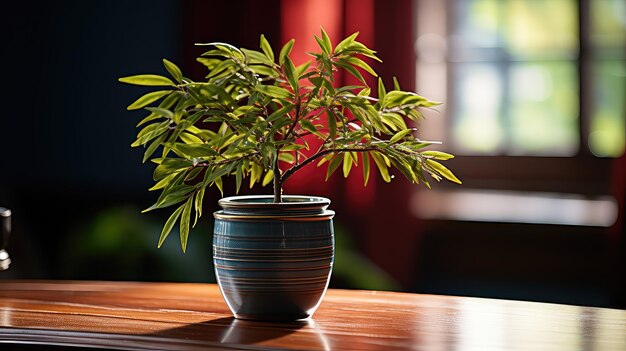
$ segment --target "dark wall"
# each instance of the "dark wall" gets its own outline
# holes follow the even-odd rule
[[[0,138],[4,150],[1,176],[3,192],[17,186],[70,188],[74,186],[88,186],[106,190],[113,190],[147,185],[149,170],[137,164],[139,152],[129,152],[136,121],[123,110],[126,104],[138,96],[140,92],[117,83],[117,77],[134,73],[162,70],[160,60],[163,56],[180,61],[180,8],[176,1],[96,1],[12,2],[3,5],[2,16],[3,49],[2,64],[5,79],[2,90],[4,110]]]
[[[182,56],[180,46],[180,4],[176,1],[144,1],[95,1],[7,2],[2,5],[0,25],[3,40],[0,58],[3,77],[1,98],[4,111],[0,115],[0,146],[2,153],[0,164],[0,205],[13,209],[14,231],[10,251],[14,262],[11,272],[21,277],[52,278],[75,275],[72,269],[63,270],[65,259],[72,256],[69,245],[72,233],[84,230],[81,226],[90,226],[99,211],[110,206],[140,207],[149,205],[149,197],[145,190],[150,186],[151,167],[140,164],[141,151],[131,149],[130,145],[136,132],[134,127],[140,115],[126,112],[125,106],[141,95],[141,90],[118,83],[117,78],[125,75],[161,71],[161,58],[165,57],[178,62]]]

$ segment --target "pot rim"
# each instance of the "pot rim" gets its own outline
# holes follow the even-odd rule
[[[327,198],[318,196],[300,195],[283,195],[282,198],[283,201],[279,203],[275,203],[270,201],[266,202],[260,201],[258,200],[272,200],[274,195],[242,195],[240,196],[232,196],[223,198],[218,201],[218,204],[223,208],[250,208],[250,207],[266,209],[281,208],[320,208],[324,209],[328,207],[331,201]]]

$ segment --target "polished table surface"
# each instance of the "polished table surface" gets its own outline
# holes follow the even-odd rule
[[[20,281],[0,281],[0,351],[28,345],[43,349],[43,345],[54,345],[112,349],[139,350],[167,349],[174,350],[268,350],[287,349],[310,350],[595,350],[626,350],[626,311],[598,308],[503,300],[372,291],[329,290],[320,307],[311,320],[294,323],[267,323],[232,319],[216,285],[200,284],[116,282]]]

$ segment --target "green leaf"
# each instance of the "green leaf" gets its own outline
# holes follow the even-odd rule
[[[168,175],[177,171],[188,167],[192,165],[189,161],[184,160],[180,159],[176,159],[166,158],[156,167],[153,176],[153,181],[158,181],[162,179]]]
[[[435,171],[445,178],[453,182],[460,184],[462,184],[462,182],[447,168],[438,162],[435,161],[431,159],[426,159],[425,161],[427,165],[434,169]]]
[[[187,182],[193,181],[195,179],[204,171],[203,167],[196,167],[187,172],[186,176],[184,177],[184,181]]]
[[[284,45],[280,52],[279,57],[279,64],[282,66],[284,63],[286,57],[288,57],[292,49],[295,42],[295,40],[291,39]]]
[[[345,48],[345,51],[352,53],[357,53],[373,59],[377,61],[382,62],[375,54],[376,52],[368,48],[363,44],[359,42],[355,41],[353,41],[349,46]]]
[[[268,58],[274,63],[275,59],[273,51],[269,43],[263,34],[260,37],[260,46],[263,51]]]
[[[263,171],[263,167],[255,162],[256,163],[252,163],[250,173],[250,188],[252,188],[256,182],[260,180],[261,175]]]
[[[242,48],[241,51],[245,54],[248,61],[247,62],[251,64],[261,64],[269,66],[273,66],[273,59],[268,58],[264,53],[258,51],[245,49],[246,48]]]
[[[184,206],[186,205],[182,205],[172,213],[172,214],[166,222],[163,228],[159,238],[158,244],[158,248],[160,248],[167,237],[171,231],[175,223],[183,210]]]
[[[263,161],[263,166],[264,164],[265,169],[269,169],[272,167],[273,163],[275,160],[277,151],[275,145],[269,143],[265,143],[261,145],[260,150]]]
[[[225,122],[223,122],[220,126],[219,130],[218,131],[218,135],[223,136],[221,137],[226,136],[227,132],[229,131],[229,127],[227,123]]]
[[[335,113],[332,109],[330,109],[326,111],[328,112],[327,117],[330,137],[333,141],[336,137],[337,127],[337,117]]]
[[[335,90],[333,87],[331,82],[327,79],[323,77],[311,77],[309,80],[318,88],[324,87],[328,91],[329,95],[335,95]],[[311,102],[309,100],[309,106],[311,106]]]
[[[274,172],[271,170],[269,170],[265,175],[262,181],[262,186],[265,186],[271,182],[273,182],[272,181],[274,177]]]
[[[171,111],[167,109],[158,107],[146,107],[146,111],[147,110],[155,114],[155,115],[165,117],[169,119],[173,119],[174,117],[174,113]]]
[[[274,69],[264,65],[254,65],[254,64],[249,66],[255,73],[259,75],[270,76],[277,76],[277,74],[275,70]]]
[[[170,61],[166,59],[163,59],[163,63],[166,69],[172,76],[177,82],[182,83],[182,80],[183,76],[181,70],[175,64]]]
[[[400,85],[398,81],[397,77],[394,76],[393,79],[394,90],[401,90]]]
[[[156,91],[148,93],[144,95],[137,99],[137,100],[127,107],[127,110],[135,110],[140,109],[150,104],[171,93],[171,91],[167,90],[161,91]]]
[[[378,82],[378,96],[379,100],[381,100],[385,98],[386,94],[386,89],[383,82],[382,78],[379,77]]]
[[[361,68],[375,77],[378,77],[378,75],[371,67],[371,66],[359,58],[350,56],[343,59],[345,61],[353,65]]]
[[[314,37],[316,41],[324,54],[324,55],[328,56],[330,55],[330,51],[325,45],[325,44],[322,39],[315,35]]]
[[[382,155],[376,152],[372,152],[371,155],[375,162],[384,181],[388,183],[391,182],[391,178],[389,174],[388,167],[385,161],[384,160]]]
[[[295,66],[294,65],[292,61],[287,57],[285,60],[285,63],[284,68],[286,77],[295,93],[296,93],[297,95],[299,86],[298,85],[298,79]]]
[[[321,158],[321,160],[317,163],[317,167],[319,167],[328,161],[331,160],[335,157],[335,154],[333,153],[331,153]]]
[[[295,162],[295,158],[293,154],[288,152],[281,152],[278,157],[279,160],[287,163],[292,164]]]
[[[220,59],[212,58],[211,58],[200,57],[196,58],[196,61],[202,64],[208,68],[210,70],[212,70],[215,66],[221,62],[221,60]]]
[[[369,156],[367,152],[363,152],[362,155],[363,170],[364,186],[367,186],[370,174],[370,163]]]
[[[368,92],[365,90],[363,85],[348,85],[346,86],[340,86],[342,87],[336,89],[336,93],[339,94],[343,93],[348,96],[354,98],[353,95],[353,90],[360,89],[362,89],[360,93],[359,91],[359,96]],[[365,95],[369,96],[369,93]]]
[[[351,65],[343,60],[339,60],[334,62],[335,65],[340,67],[344,69],[349,72],[349,73],[355,77],[364,84],[367,85],[367,84],[361,73],[355,68]]]
[[[150,124],[142,129],[137,136],[137,140],[131,144],[132,147],[136,147],[144,144],[160,135],[164,133],[168,130],[169,121],[165,121],[161,123],[156,123]]]
[[[119,82],[130,84],[145,86],[174,86],[174,84],[169,78],[158,75],[148,74],[138,75],[123,77],[118,79]]]
[[[403,130],[408,128],[401,114],[395,113],[383,113],[381,116],[384,123],[388,124],[394,131],[399,130]]]
[[[348,177],[353,164],[352,161],[353,161],[352,156],[350,152],[346,152],[343,156],[343,174],[344,178],[347,178]]]
[[[433,101],[427,100],[420,102],[420,106],[425,107],[431,107],[443,104],[440,102]]]
[[[217,177],[214,181],[215,186],[218,188],[222,197],[224,196],[223,186],[223,182],[221,177]]]
[[[194,191],[194,187],[184,184],[179,184],[174,186],[165,188],[156,204],[155,208],[164,208],[178,203],[184,200]]]
[[[302,128],[321,138],[321,139],[325,139],[324,135],[320,133],[311,121],[304,119],[300,119],[299,122]]]
[[[294,105],[292,104],[288,104],[275,111],[267,117],[267,121],[269,122],[273,122],[283,116],[290,112],[294,107]]]
[[[241,163],[237,166],[236,173],[236,194],[238,194],[241,187],[243,175],[243,163]]]
[[[298,79],[302,78],[302,77],[308,69],[311,64],[311,61],[308,61],[296,67],[296,75],[298,78]]]
[[[159,105],[159,108],[166,109],[166,110],[172,107],[181,97],[183,93],[174,91],[169,95],[164,98]],[[146,123],[162,117],[163,116],[153,113],[147,116],[138,123],[137,126],[138,127]]]
[[[191,210],[193,203],[193,196],[190,196],[183,208],[182,215],[180,221],[180,239],[183,252],[187,251],[186,250],[188,239],[190,224],[190,218]]]
[[[230,44],[222,42],[210,42],[208,43],[195,43],[196,46],[213,46],[219,51],[227,55],[229,56],[227,57],[233,56],[241,59],[243,56],[240,50],[236,47]],[[208,54],[209,53],[204,53],[203,56]]]
[[[413,183],[418,183],[418,178],[415,173],[412,169],[411,164],[411,159],[405,155],[400,153],[392,155],[391,153],[389,156],[391,160],[393,166],[403,174],[407,179]]]
[[[351,45],[359,34],[359,32],[356,32],[351,35],[340,42],[335,48],[335,54],[341,54],[345,49]]]
[[[401,114],[397,113],[383,113],[383,121],[386,120],[392,123],[392,125],[396,127],[397,128],[391,127],[395,130],[399,129],[401,130],[406,129],[408,128],[405,121]]]
[[[166,138],[168,134],[163,134],[157,138],[149,145],[144,154],[142,162],[144,163],[153,155],[156,150]]]
[[[210,145],[202,143],[194,143],[190,144],[180,143],[176,143],[168,146],[175,150],[179,151],[184,154],[191,157],[202,157],[217,156],[219,155]]]
[[[343,157],[337,157],[334,157],[329,163],[325,180],[327,181],[329,178],[339,166],[343,160]]]
[[[200,138],[192,134],[187,131],[183,131],[183,132],[179,134],[180,139],[184,142],[188,144],[192,144],[203,143],[203,140]]]
[[[439,160],[447,160],[453,158],[455,156],[444,152],[436,151],[425,151],[421,153],[421,155]]]
[[[239,70],[240,68],[236,62],[232,60],[224,60],[215,67],[210,72],[206,77],[207,78],[215,78],[213,79],[219,78],[221,74],[228,74],[233,73]],[[230,69],[233,68],[232,70]]]
[[[331,41],[329,37],[322,27],[320,27],[321,32],[322,36],[322,39],[324,47],[323,49],[326,54],[329,55],[332,53],[332,45]]]
[[[298,144],[288,144],[281,148],[281,151],[295,151],[303,149],[306,149],[307,147],[306,145]]]
[[[292,94],[287,90],[283,88],[277,86],[258,84],[255,87],[255,89],[265,95],[270,96],[276,98],[280,98],[287,99],[292,97]]]
[[[202,187],[201,187],[196,194],[194,206],[195,206],[196,213],[193,226],[194,228],[197,223],[197,220],[202,216],[202,212],[203,200],[206,188]]]
[[[148,189],[150,191],[158,190],[163,188],[167,186],[178,174],[179,173],[173,173],[157,182],[155,185]]]
[[[389,143],[392,144],[396,143],[408,134],[412,132],[414,130],[409,128],[410,129],[405,129],[398,132],[389,140]]]

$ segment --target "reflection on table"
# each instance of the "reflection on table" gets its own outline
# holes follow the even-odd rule
[[[608,309],[516,301],[369,291],[329,290],[321,306],[312,319],[294,323],[267,323],[232,319],[216,285],[160,283],[5,281],[0,284],[0,341],[3,350],[18,343],[141,350],[146,349],[200,350],[213,349],[290,349],[321,350],[346,349],[371,350],[527,349],[574,350],[626,350],[626,311]]]

